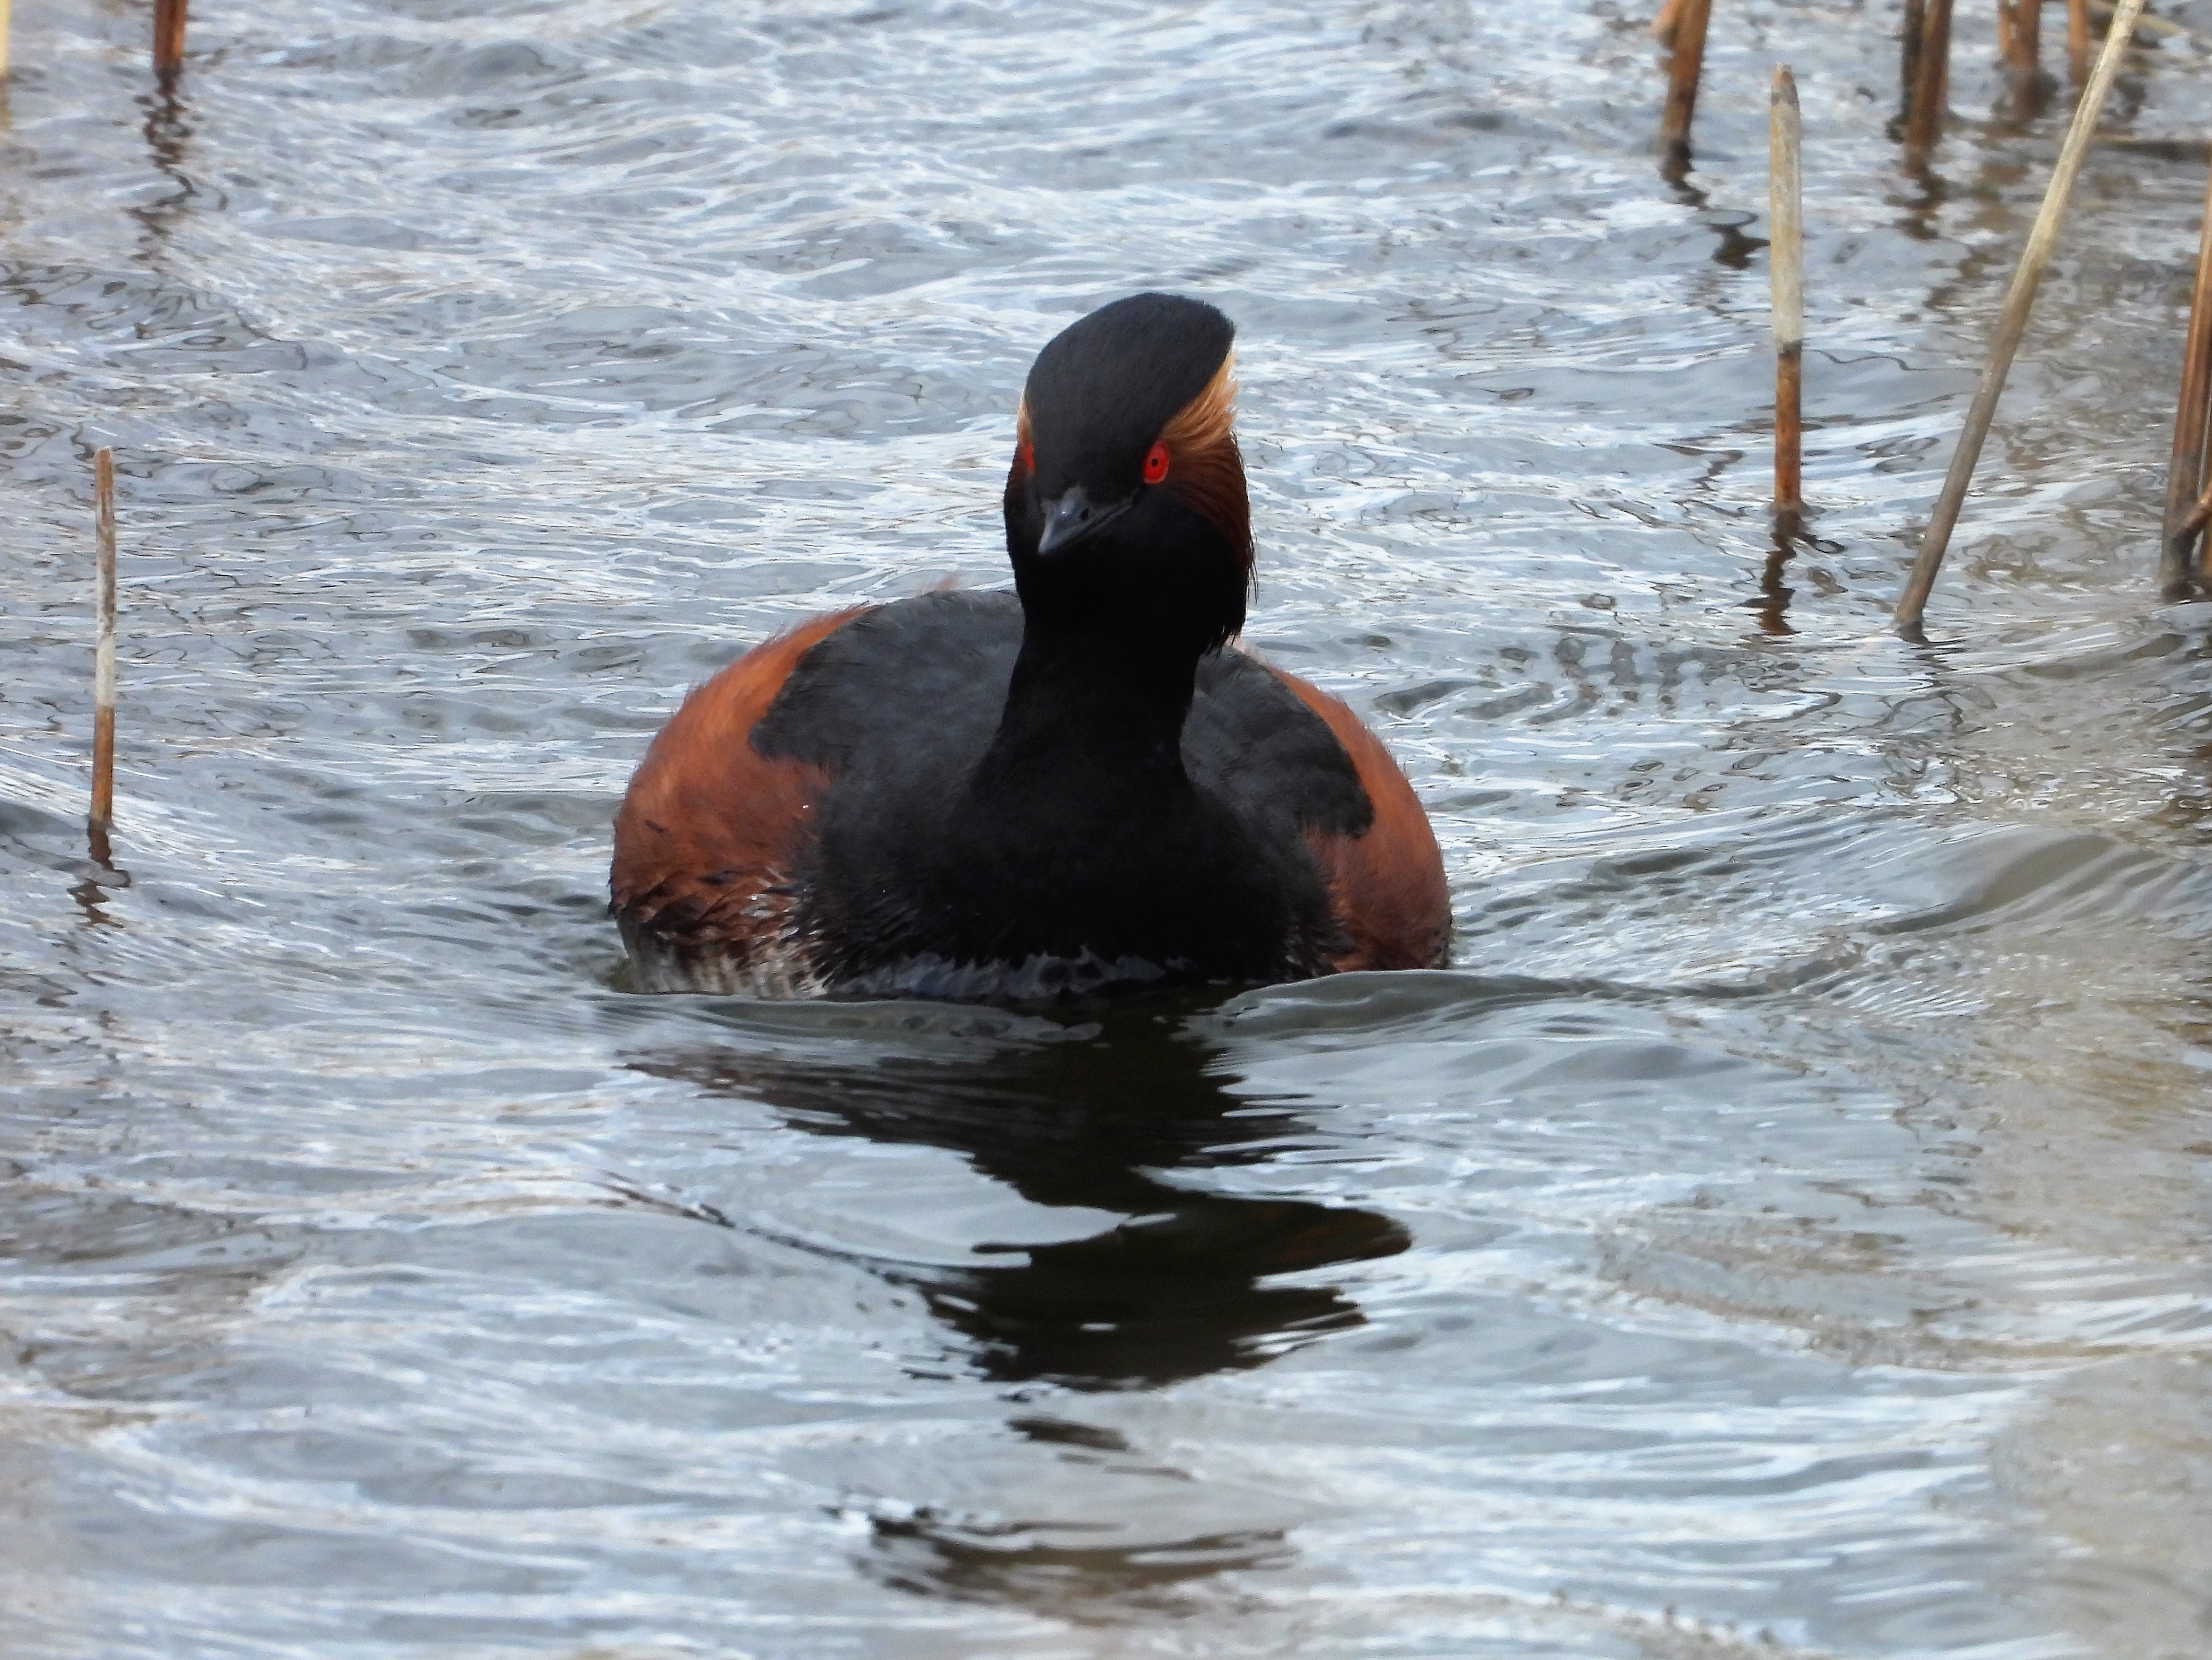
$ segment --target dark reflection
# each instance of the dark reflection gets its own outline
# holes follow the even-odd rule
[[[1697,211],[1699,224],[1716,234],[1717,244],[1710,258],[1724,269],[1741,271],[1749,268],[1756,253],[1770,245],[1765,239],[1746,234],[1744,228],[1757,222],[1758,215],[1746,210],[1713,207],[1708,192],[1689,182],[1693,157],[1686,145],[1663,151],[1659,173],[1680,203]]]
[[[1844,552],[1844,544],[1814,535],[1808,527],[1808,511],[1778,509],[1770,519],[1772,541],[1761,573],[1759,597],[1743,603],[1757,614],[1763,632],[1780,635],[1796,632],[1785,618],[1796,589],[1784,580],[1800,550],[1834,559]],[[1830,572],[1814,566],[1802,573],[1823,595],[1834,595],[1844,591]]]
[[[2098,147],[2105,152],[2130,155],[2145,160],[2175,163],[2201,168],[2212,162],[2212,139],[2187,136],[2145,137],[2099,132]]]
[[[67,891],[82,912],[88,924],[112,927],[120,925],[103,909],[112,893],[131,886],[131,873],[115,866],[107,830],[96,818],[87,817],[88,863],[76,867],[84,873]]]
[[[2023,137],[2050,111],[2057,83],[2052,76],[2038,70],[2033,71],[2008,68],[2006,90],[1992,109],[1992,130],[2008,137]]]
[[[1802,520],[1798,514],[1784,510],[1774,514],[1773,544],[1767,554],[1761,575],[1759,598],[1745,602],[1754,612],[1762,632],[1775,636],[1792,635],[1796,630],[1786,621],[1786,612],[1796,591],[1783,580],[1794,553],[1796,541],[1802,533]]]
[[[69,888],[70,896],[83,913],[85,922],[96,926],[118,926],[114,918],[108,915],[104,907],[109,897],[109,889],[128,886],[127,874],[108,869],[97,878],[88,877]]]
[[[1897,225],[1903,234],[1917,241],[1935,242],[1942,235],[1939,215],[1953,198],[1950,185],[1928,160],[1908,157],[1901,163],[1902,172],[1916,193],[1908,198],[1892,198],[1893,204],[1902,210]],[[1980,258],[1977,251],[1970,249],[1965,259],[1970,263]]]
[[[1093,1606],[1103,1595],[1140,1605],[1172,1604],[1171,1592],[1186,1584],[1227,1572],[1278,1567],[1291,1559],[1291,1548],[1278,1529],[1235,1531],[1164,1542],[1144,1549],[1055,1542],[1026,1525],[988,1523],[924,1510],[906,1517],[878,1517],[873,1521],[875,1554],[866,1566],[881,1582],[900,1590],[968,1601],[1015,1603],[1045,1608],[1062,1607],[1075,1595]]]
[[[1000,1381],[1047,1380],[1080,1389],[1136,1388],[1263,1362],[1322,1333],[1362,1323],[1358,1307],[1334,1287],[1267,1283],[1273,1277],[1395,1254],[1410,1243],[1405,1230],[1384,1215],[1354,1208],[1187,1191],[1167,1179],[1174,1172],[1256,1160],[1299,1124],[1292,1114],[1231,1097],[1205,1070],[1206,1051],[1177,1035],[1173,1013],[1120,1010],[1051,1040],[988,1047],[980,1039],[952,1059],[892,1054],[871,1063],[827,1066],[755,1052],[706,1051],[641,1067],[772,1104],[799,1129],[950,1148],[1034,1203],[1117,1212],[1128,1219],[1088,1237],[1057,1243],[977,1242],[977,1255],[1006,1259],[1004,1265],[949,1270],[875,1263],[878,1272],[919,1292],[939,1317],[973,1341],[982,1373]]]
[[[146,232],[146,250],[149,254],[167,240],[174,224],[198,191],[185,172],[193,129],[187,124],[173,80],[165,80],[157,94],[140,100],[147,112],[143,131],[153,166],[174,186],[157,198],[133,206],[128,210]]]

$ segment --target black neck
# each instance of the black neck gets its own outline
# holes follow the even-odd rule
[[[1100,790],[1130,805],[1150,791],[1183,792],[1189,787],[1182,757],[1182,731],[1192,702],[1198,653],[1188,647],[1166,646],[1112,626],[1078,629],[1029,617],[997,733],[975,778],[974,791],[987,794],[1003,783],[1033,799],[1041,786],[1080,812]]]

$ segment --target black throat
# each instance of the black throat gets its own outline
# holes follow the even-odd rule
[[[1183,728],[1191,707],[1199,652],[1190,647],[1142,638],[1130,629],[1057,624],[1027,617],[998,729],[965,794],[971,807],[1028,818],[1040,811],[1073,821],[1093,819],[1103,834],[1133,829],[1130,818],[1194,798],[1181,752]]]
[[[1148,962],[1170,974],[1229,965],[1239,977],[1270,977],[1282,954],[1289,921],[1261,873],[1250,835],[1232,812],[1194,786],[1182,748],[1200,652],[1102,618],[1097,626],[1072,627],[1029,613],[996,732],[954,806],[947,848],[959,850],[957,884],[979,927],[965,944],[977,956],[1018,961],[1031,953]]]

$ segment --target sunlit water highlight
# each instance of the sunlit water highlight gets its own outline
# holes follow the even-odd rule
[[[2147,579],[2202,182],[2204,59],[2179,40],[2131,59],[2107,125],[2179,144],[2094,158],[1922,647],[1884,624],[2065,112],[2011,109],[1978,9],[1962,7],[1952,132],[1925,179],[1899,169],[1892,5],[1773,0],[1718,7],[1693,173],[1671,187],[1646,150],[1660,88],[1642,7],[1283,3],[789,5],[433,0],[202,8],[176,98],[149,92],[143,8],[21,6],[0,149],[0,621],[10,668],[0,688],[0,1644],[12,1656],[1745,1657],[2189,1659],[2212,1645],[2212,1269],[2208,1253],[2212,613],[2158,604]],[[609,818],[631,765],[685,685],[808,611],[1003,575],[994,502],[1029,355],[1087,305],[1146,283],[1205,294],[1236,317],[1264,575],[1250,643],[1356,702],[1404,759],[1445,842],[1461,929],[1451,970],[1048,1013],[628,995],[603,904]],[[1813,542],[1778,559],[1765,526],[1765,97],[1773,60],[1794,62],[1806,102]],[[90,450],[117,448],[126,588],[118,873],[84,858]],[[2212,37],[2212,3],[2162,9]]]

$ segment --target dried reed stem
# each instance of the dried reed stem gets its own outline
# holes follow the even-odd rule
[[[2067,0],[2069,56],[2071,78],[2077,86],[2087,78],[2089,63],[2090,33],[2087,0]]]
[[[1802,510],[1802,363],[1803,333],[1801,150],[1801,112],[1796,86],[1790,66],[1779,64],[1774,71],[1770,96],[1770,260],[1772,320],[1777,360],[1775,482],[1775,511],[1778,521],[1795,518]]]
[[[1948,100],[1948,73],[1953,0],[1927,0],[1923,25],[1915,58],[1915,71],[1906,124],[1905,143],[1909,158],[1917,165],[1925,162],[1940,139]]]
[[[112,450],[102,447],[94,455],[94,487],[96,527],[96,605],[94,722],[91,811],[88,825],[97,859],[106,863],[107,841],[112,821],[115,732],[117,581]]]
[[[165,81],[174,76],[181,66],[184,53],[187,8],[187,0],[155,0],[153,56],[155,75]]]
[[[2039,71],[2040,19],[2043,0],[1999,0],[2001,54],[2006,68],[2016,82],[2029,83]]]
[[[1679,24],[1685,0],[1664,0],[1660,10],[1655,18],[1650,29],[1653,35],[1662,43],[1671,45]]]
[[[2190,313],[2185,341],[2162,529],[2160,579],[2162,586],[2173,587],[2186,579],[2191,550],[2202,521],[2192,524],[2192,506],[2204,485],[2208,415],[2212,415],[2212,181],[2209,184]]]
[[[1900,32],[1901,114],[1909,119],[1912,108],[1920,52],[1925,25],[1925,0],[1905,0]]]
[[[2212,522],[2212,484],[2208,486],[2183,523],[2183,530],[2192,535],[2202,531],[2208,522]]]
[[[2038,288],[2051,254],[2065,210],[2143,0],[2120,0],[2112,25],[2076,108],[2040,209],[2004,303],[1990,353],[1937,502],[1893,619],[1900,632],[1917,632],[1929,592],[1939,571],[2013,358],[2027,323]]]
[[[9,72],[10,0],[0,0],[0,78],[4,78]]]
[[[1711,9],[1711,0],[1682,0],[1674,29],[1668,89],[1659,136],[1661,147],[1670,158],[1679,159],[1686,154],[1698,90]]]

